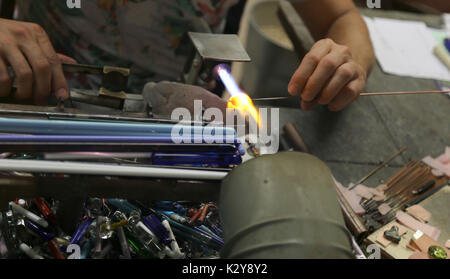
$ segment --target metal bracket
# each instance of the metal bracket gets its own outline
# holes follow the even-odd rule
[[[194,47],[195,54],[188,60],[182,78],[183,82],[187,84],[195,84],[205,62],[211,62],[215,63],[224,62],[249,62],[251,60],[236,34],[217,34],[203,33],[189,32],[188,35]]]

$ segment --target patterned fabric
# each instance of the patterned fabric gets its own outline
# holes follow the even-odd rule
[[[187,31],[202,31],[200,22],[202,18],[214,32],[219,33],[224,29],[224,19],[229,8],[240,0],[81,0],[81,9],[69,9],[65,0],[41,0],[37,1],[23,0],[18,0],[19,12],[19,20],[31,21],[40,24],[48,33],[57,51],[73,57],[80,63],[117,66],[131,68],[132,76],[130,81],[129,92],[140,93],[145,83],[149,81],[176,80],[182,72],[188,51],[188,44]],[[69,80],[70,86],[84,88],[88,87],[97,88],[101,80],[93,77],[86,78],[80,76]]]

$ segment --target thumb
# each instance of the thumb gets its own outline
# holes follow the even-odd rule
[[[61,65],[59,65],[59,66],[53,69],[52,76],[52,88],[56,98],[59,98],[68,99],[70,95],[70,90],[69,88]],[[58,53],[57,55],[61,63],[77,64],[76,60],[68,56]]]
[[[57,98],[60,99],[58,98],[68,99],[70,95],[68,84],[64,75],[63,69],[61,64],[57,64],[59,65],[55,65],[52,69],[52,90]],[[67,56],[61,54],[57,54],[58,57],[61,63],[75,63],[77,62],[73,59]]]

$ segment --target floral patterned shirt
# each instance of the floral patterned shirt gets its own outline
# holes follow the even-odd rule
[[[239,0],[80,0],[81,8],[69,8],[66,0],[18,0],[19,14],[19,20],[31,21],[40,24],[46,31],[50,37],[57,51],[73,57],[80,63],[100,65],[107,65],[131,68],[132,74],[129,86],[129,92],[140,93],[145,83],[149,81],[176,80],[182,72],[188,51],[188,31],[201,31],[198,23],[201,19],[208,24],[213,31],[219,33],[223,30],[226,13]],[[95,77],[78,76],[68,80],[71,86],[79,86],[97,88],[101,80]]]

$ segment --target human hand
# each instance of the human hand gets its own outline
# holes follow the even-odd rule
[[[328,105],[328,109],[332,111],[339,111],[358,98],[365,86],[367,74],[364,68],[354,60],[349,47],[337,44],[332,39],[323,39],[316,43],[302,61],[300,65],[292,77],[287,89],[291,95],[301,94],[302,102],[301,106],[305,110],[312,110],[317,104]]]
[[[56,97],[65,99],[69,97],[69,88],[62,69],[61,62],[72,63],[77,63],[72,58],[56,53],[45,31],[37,24],[4,19],[0,19],[0,97],[5,97],[10,94],[13,82],[13,78],[8,70],[8,66],[11,66],[16,82],[17,90],[13,97],[17,101],[24,101],[32,99],[37,104],[42,104],[46,103],[51,92],[55,93]]]

